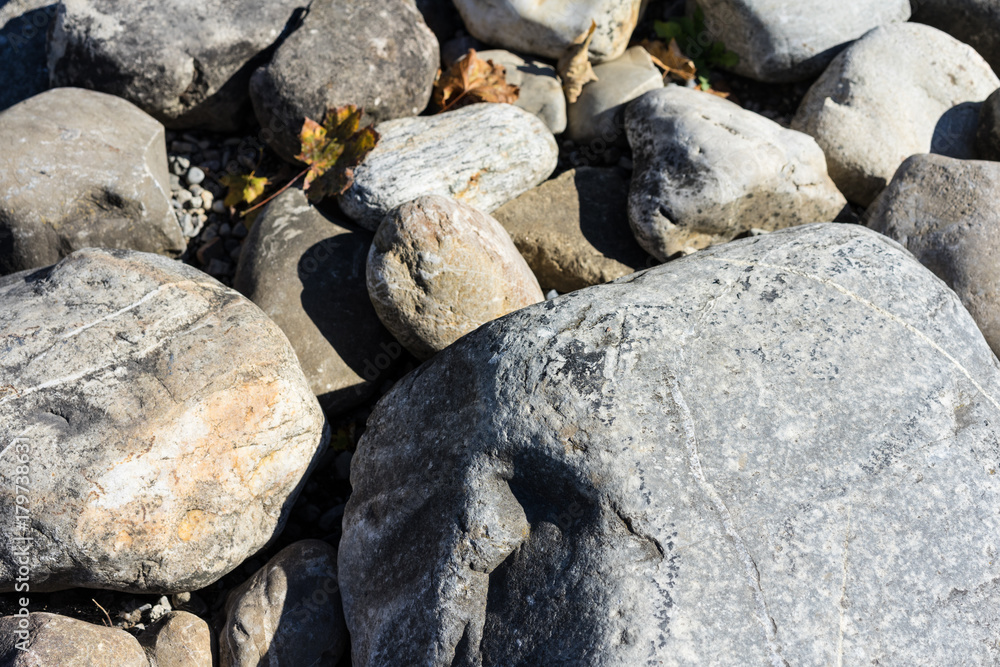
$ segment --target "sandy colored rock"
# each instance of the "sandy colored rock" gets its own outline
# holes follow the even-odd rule
[[[0,617],[0,665],[7,667],[151,667],[142,648],[134,637],[121,629],[105,627],[68,617],[45,612],[32,612],[25,628],[20,625],[22,619],[15,616]],[[27,639],[27,651],[19,650],[17,644]]]
[[[502,226],[490,216],[459,202],[433,194],[393,209],[380,226],[369,254],[367,268],[368,291],[380,319],[401,344],[419,358],[428,358],[482,324],[544,299],[537,280]]]
[[[146,652],[152,667],[213,667],[214,639],[208,623],[194,614],[182,611],[173,611],[168,613],[153,625],[147,628],[138,638],[139,643]]]

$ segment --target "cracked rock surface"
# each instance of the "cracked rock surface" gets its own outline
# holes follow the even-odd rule
[[[157,255],[118,250],[79,250],[51,268],[0,278],[0,349],[6,350],[0,366],[0,438],[6,483],[0,490],[0,590],[12,591],[18,567],[15,536],[31,538],[31,591],[47,591],[76,586],[127,591],[169,593],[196,590],[212,583],[255,553],[280,531],[307,471],[328,436],[324,418],[284,334],[249,300],[191,267]],[[14,477],[17,463],[27,464],[31,484],[30,527],[16,521]]]
[[[1000,592],[1000,440],[1000,365],[955,294],[896,243],[860,226],[818,223],[712,248],[629,277],[530,307],[483,326],[407,376],[378,404],[354,457],[338,565],[354,665],[615,665],[996,664]]]

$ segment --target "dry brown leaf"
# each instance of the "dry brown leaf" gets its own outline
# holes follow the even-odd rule
[[[695,63],[684,55],[677,43],[676,39],[671,39],[669,46],[660,41],[645,40],[640,44],[650,55],[655,65],[664,71],[664,76],[671,76],[684,81],[689,81],[694,79],[696,75],[696,68]]]
[[[440,74],[435,82],[434,101],[441,112],[477,103],[515,103],[519,95],[519,88],[506,82],[506,69],[501,65],[497,65],[491,60],[485,61],[478,57],[474,49],[470,49],[466,55],[451,66],[447,72]]]
[[[590,28],[575,39],[572,45],[568,47],[558,62],[558,73],[562,79],[563,87],[568,102],[573,103],[577,101],[586,83],[599,80],[590,64],[588,51],[596,28],[596,22],[592,21]]]

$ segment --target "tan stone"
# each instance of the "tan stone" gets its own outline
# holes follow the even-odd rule
[[[173,611],[164,616],[139,637],[138,642],[145,650],[150,659],[150,663],[156,667],[212,667],[214,663],[214,638],[208,623],[194,614],[182,611]]]
[[[27,628],[21,627],[22,619],[12,616],[0,618],[0,663],[6,667],[150,667],[144,651],[136,639],[126,632],[117,628],[105,627],[52,613],[34,612],[26,622]],[[27,651],[20,650],[16,645],[23,640],[27,640]]]

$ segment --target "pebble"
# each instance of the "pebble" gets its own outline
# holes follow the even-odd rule
[[[211,210],[215,213],[222,214],[227,212],[227,208],[222,200],[216,200],[212,203]]]
[[[201,183],[205,180],[205,173],[200,167],[191,167],[187,173],[186,179],[189,184],[193,185],[197,185]]]

